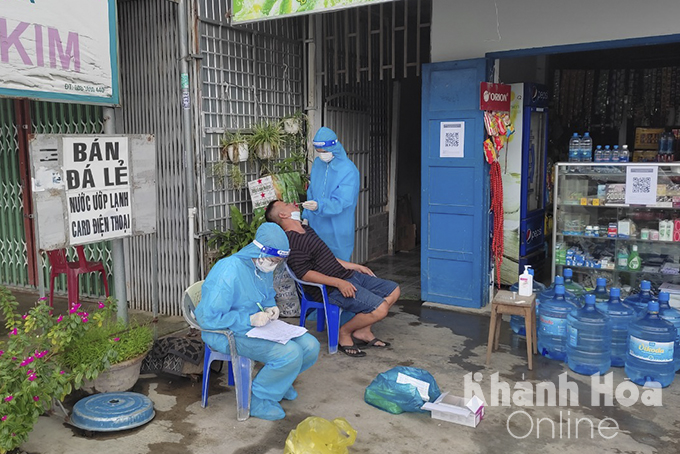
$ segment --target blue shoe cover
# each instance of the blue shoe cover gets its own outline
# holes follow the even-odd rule
[[[251,399],[250,416],[272,421],[285,418],[285,412],[279,403],[269,400],[261,399],[253,395]]]
[[[286,392],[283,397],[285,399],[290,401],[295,400],[298,396],[298,394],[296,390],[295,390],[292,385]]]

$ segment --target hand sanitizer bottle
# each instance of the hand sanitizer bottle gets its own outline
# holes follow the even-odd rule
[[[530,265],[525,265],[525,269],[523,273],[519,277],[519,285],[518,292],[520,296],[531,296],[533,292],[533,276],[530,272]]]

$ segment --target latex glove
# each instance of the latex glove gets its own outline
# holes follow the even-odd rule
[[[271,307],[267,307],[264,312],[268,315],[270,320],[277,320],[279,317],[280,311],[278,307],[277,306],[273,306]]]
[[[256,327],[260,327],[266,325],[270,320],[270,315],[263,311],[259,311],[254,314],[250,316],[250,322],[251,326]]]
[[[302,225],[309,225],[309,220],[305,218],[305,219],[302,220]]]
[[[318,204],[317,202],[313,200],[309,200],[302,203],[302,207],[305,209],[312,211],[316,211],[318,208]]]

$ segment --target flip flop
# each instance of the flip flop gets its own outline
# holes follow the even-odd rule
[[[391,343],[382,340],[376,337],[371,340],[367,342],[363,340],[355,338],[353,335],[352,338],[356,346],[363,348],[373,347],[374,348],[385,348],[391,346]],[[377,345],[378,342],[380,342],[385,345]]]
[[[365,352],[359,349],[359,347],[355,344],[348,346],[338,345],[338,349],[347,355],[351,357],[362,357],[367,356]]]

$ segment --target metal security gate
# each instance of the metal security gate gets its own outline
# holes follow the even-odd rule
[[[226,131],[246,131],[261,121],[276,121],[303,109],[303,19],[298,18],[275,20],[241,26],[229,26],[226,18],[228,7],[227,2],[214,0],[198,0],[197,37],[202,58],[199,63],[201,83],[199,88],[200,110],[200,155],[197,161],[200,166],[198,206],[201,236],[205,240],[213,229],[225,230],[230,228],[229,208],[234,204],[249,220],[252,210],[247,188],[233,188],[234,179],[224,174],[224,162],[221,157],[220,140]],[[235,164],[245,183],[261,175],[257,162],[250,161]],[[280,159],[287,158],[292,150],[281,150]],[[202,272],[207,273],[207,263]]]
[[[370,117],[367,113],[364,99],[356,95],[346,93],[337,95],[326,100],[326,104],[324,116],[324,122],[326,126],[334,130],[347,153],[358,169],[360,174],[360,190],[355,215],[355,243],[351,261],[357,263],[365,263],[368,259],[369,207],[369,155],[371,150],[370,145]]]

